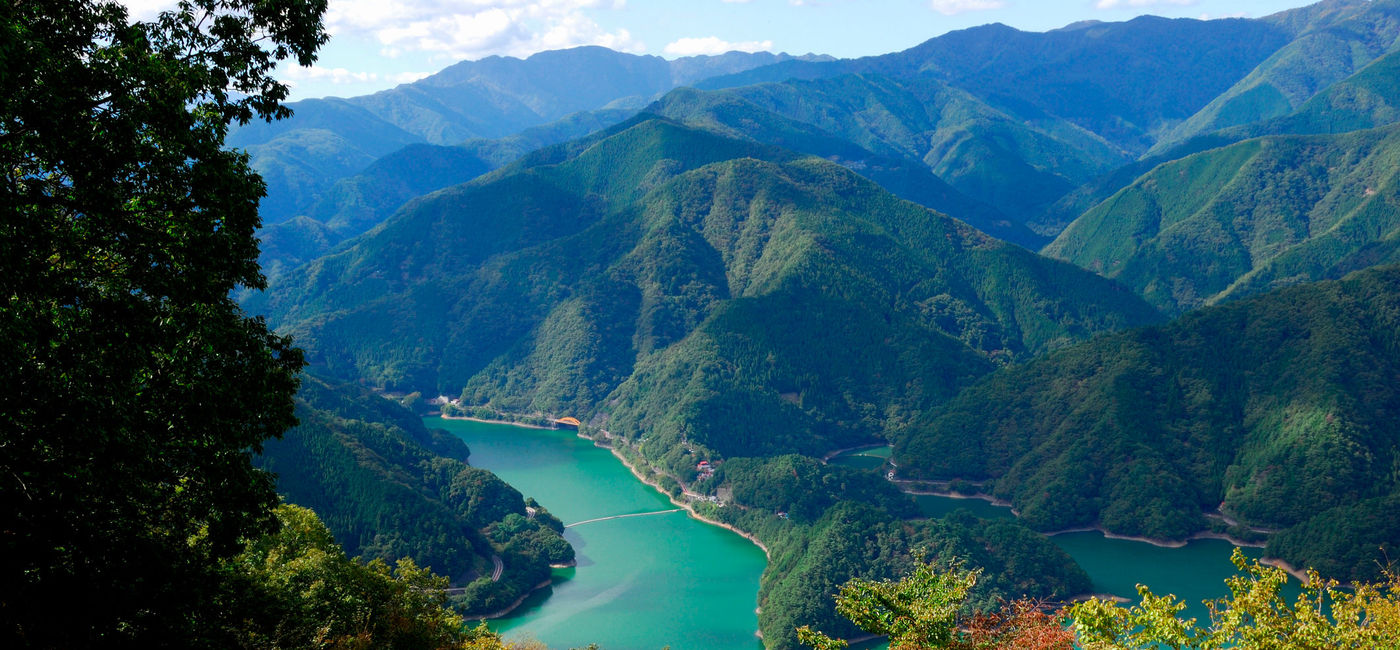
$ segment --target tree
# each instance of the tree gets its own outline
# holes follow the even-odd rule
[[[227,565],[232,580],[248,583],[238,593],[248,601],[235,608],[250,615],[244,620],[236,621],[238,645],[247,648],[325,647],[332,648],[501,648],[501,638],[484,629],[468,630],[462,618],[447,607],[446,580],[404,558],[393,568],[379,559],[363,564],[348,557],[313,511],[288,504],[276,509],[280,529],[255,541]]]
[[[868,633],[888,636],[891,650],[920,650],[938,648],[965,650],[1002,648],[1024,650],[1071,650],[1074,637],[1060,623],[1061,615],[1047,613],[1037,603],[1021,600],[1006,604],[999,613],[965,613],[966,601],[980,574],[980,570],[967,570],[957,563],[947,570],[941,570],[919,557],[913,573],[894,581],[873,581],[857,578],[843,584],[836,598],[837,611]],[[819,650],[839,650],[848,646],[846,641],[833,639],[804,625],[798,629],[798,640]]]
[[[1174,650],[1314,650],[1392,648],[1400,647],[1400,576],[1387,572],[1387,582],[1357,584],[1349,591],[1340,590],[1336,581],[1324,581],[1311,569],[1301,595],[1290,605],[1280,594],[1288,575],[1283,570],[1260,565],[1236,549],[1231,559],[1241,573],[1226,580],[1232,596],[1206,602],[1210,615],[1209,626],[1201,627],[1195,619],[1181,619],[1178,614],[1186,607],[1172,596],[1156,596],[1147,586],[1138,585],[1141,603],[1127,608],[1096,598],[1077,605],[1070,610],[1080,647],[1086,650],[1145,650],[1149,648],[1170,648]]]
[[[0,274],[0,565],[0,647],[194,647],[219,644],[207,637],[222,589],[217,566],[252,538],[275,529],[271,480],[250,465],[249,454],[294,423],[292,398],[303,356],[258,319],[243,315],[229,295],[238,287],[263,288],[254,234],[263,187],[244,154],[222,149],[230,123],[285,117],[287,88],[269,75],[286,58],[308,66],[326,37],[321,24],[326,0],[188,0],[151,22],[133,22],[114,0],[25,0],[0,4]]]

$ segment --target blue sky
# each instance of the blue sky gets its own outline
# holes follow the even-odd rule
[[[458,61],[494,55],[523,57],[542,51],[595,43],[623,51],[667,57],[721,53],[732,49],[825,54],[854,57],[897,51],[952,30],[998,21],[1028,31],[1043,31],[1081,20],[1121,21],[1143,14],[1190,18],[1257,17],[1311,3],[1306,0],[329,0],[327,26],[333,37],[312,69],[284,68],[280,75],[293,84],[293,99],[366,94],[423,77]],[[140,16],[170,4],[171,0],[123,0]]]

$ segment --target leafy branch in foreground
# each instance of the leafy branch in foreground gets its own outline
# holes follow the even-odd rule
[[[1073,645],[1073,633],[1063,626],[1061,612],[1048,613],[1037,603],[1023,599],[1006,604],[999,613],[965,613],[965,604],[980,575],[980,570],[968,570],[956,563],[946,572],[920,558],[911,574],[894,581],[873,581],[857,578],[845,583],[836,597],[837,611],[868,633],[889,636],[891,650],[917,650],[927,648],[944,648],[956,650],[1015,648],[1022,650],[1069,650]],[[848,644],[803,625],[797,632],[799,641],[818,650],[839,650]]]
[[[1400,576],[1390,571],[1385,582],[1357,584],[1352,590],[1342,590],[1336,581],[1324,581],[1311,569],[1303,592],[1291,606],[1281,595],[1281,586],[1288,580],[1285,571],[1250,561],[1237,548],[1231,559],[1241,573],[1226,580],[1232,596],[1206,602],[1211,615],[1208,627],[1200,627],[1195,618],[1183,619],[1178,616],[1185,606],[1171,595],[1157,597],[1146,586],[1138,585],[1141,602],[1128,608],[1096,598],[1073,606],[1070,611],[1080,646],[1086,650],[1133,650],[1162,647],[1178,650],[1213,650],[1227,648],[1238,650],[1317,650],[1345,648],[1400,648]]]

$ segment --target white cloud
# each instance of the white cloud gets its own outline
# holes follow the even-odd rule
[[[732,42],[726,41],[714,36],[696,38],[692,37],[679,39],[666,45],[663,50],[667,54],[675,56],[716,55],[735,50],[747,52],[770,50],[773,46],[772,40],[756,41]]]
[[[427,52],[441,59],[474,59],[491,55],[526,56],[543,50],[588,45],[600,45],[623,51],[644,52],[645,46],[624,29],[606,31],[589,16],[589,11],[621,9],[626,0],[331,0],[326,19],[327,28],[334,35],[349,34],[366,35],[380,43],[382,54],[390,57],[413,51]]]
[[[930,0],[930,5],[933,10],[945,15],[954,15],[966,12],[991,10],[1003,8],[1007,3],[1003,0]]]
[[[309,67],[290,67],[283,73],[283,77],[290,83],[294,84],[300,81],[313,81],[326,82],[334,84],[344,84],[363,83],[376,81],[380,78],[376,73],[364,72],[354,72],[342,67],[330,68],[314,65]]]
[[[1191,6],[1197,4],[1199,0],[1098,0],[1095,6],[1099,9],[1113,9],[1125,7],[1140,8],[1162,5],[1187,6]]]

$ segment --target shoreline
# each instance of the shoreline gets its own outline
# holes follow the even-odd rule
[[[498,420],[478,418],[470,416],[464,416],[441,414],[436,415],[444,420],[460,420],[477,422],[491,424],[500,424],[540,430],[558,430],[558,428],[504,420]]]
[[[1309,584],[1309,577],[1305,571],[1294,566],[1279,558],[1270,558],[1266,557],[1259,560],[1260,564],[1283,570],[1292,577],[1298,580],[1305,585]],[[1351,583],[1343,583],[1338,586],[1351,587]]]
[[[746,539],[764,552],[766,561],[772,562],[768,548],[753,535],[733,525],[711,519],[698,514],[688,500],[681,501],[660,488],[656,483],[647,480],[631,462],[621,454],[613,443],[603,444],[597,439],[589,437],[580,432],[577,437],[592,441],[595,446],[606,449],[626,467],[639,481],[648,486],[667,498],[672,504],[686,511],[690,517],[705,523],[728,530]],[[689,494],[682,491],[682,496]]]
[[[1216,539],[1225,541],[1236,547],[1247,548],[1266,548],[1266,542],[1251,542],[1234,537],[1228,534],[1205,530],[1198,531],[1181,540],[1124,535],[1111,532],[1098,525],[1075,527],[1052,531],[1034,531],[1047,537],[1063,534],[1082,532],[1098,532],[1108,539],[1115,539],[1145,543],[1164,548],[1180,548],[1186,546],[1190,541],[1204,539]],[[1011,502],[999,499],[987,494],[974,494],[970,495],[954,492],[925,491],[900,488],[902,493],[913,495],[934,496],[957,499],[978,499],[989,502],[993,506],[1009,508],[1012,515],[1019,519],[1019,513],[1011,506]],[[1302,573],[1294,569],[1289,572],[1296,576]]]
[[[508,615],[520,607],[528,597],[541,590],[552,585],[552,578],[545,580],[526,591],[513,602],[504,609],[482,615],[473,614],[463,616],[464,620],[475,620],[482,621],[499,619]]]

